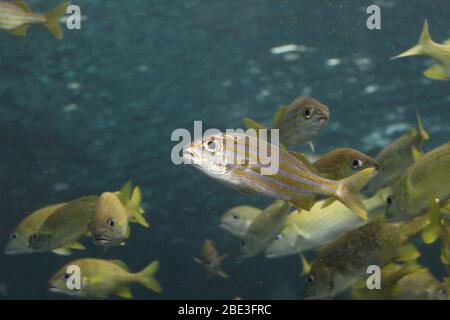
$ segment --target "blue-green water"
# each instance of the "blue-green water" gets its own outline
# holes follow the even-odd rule
[[[148,230],[134,224],[126,246],[105,250],[84,239],[87,251],[78,251],[69,259],[49,253],[12,256],[0,255],[0,283],[6,283],[9,298],[53,299],[66,297],[48,292],[47,282],[51,275],[72,258],[91,257],[122,259],[134,270],[141,270],[150,260],[159,259],[162,266],[157,276],[165,291],[161,296],[137,286],[132,289],[136,299],[232,298],[238,295],[246,299],[303,298],[298,256],[274,259],[259,256],[243,260],[239,256],[239,242],[219,228],[219,218],[224,211],[235,205],[250,204],[262,207],[270,203],[269,199],[245,196],[210,179],[191,168],[172,164],[170,134],[177,128],[193,129],[193,120],[202,120],[205,128],[242,128],[241,118],[247,115],[269,124],[276,108],[300,95],[311,95],[331,107],[330,124],[314,139],[317,150],[322,153],[342,145],[372,153],[415,124],[415,111],[419,110],[431,137],[426,150],[449,140],[449,82],[429,80],[421,75],[430,60],[421,57],[390,61],[390,57],[417,43],[424,18],[429,19],[431,36],[440,42],[450,37],[449,25],[450,7],[448,0],[382,1],[240,0],[153,0],[101,1],[77,0],[85,17],[80,31],[65,31],[65,38],[59,42],[42,26],[30,26],[27,37],[18,37],[4,32],[0,34],[0,243],[4,245],[15,226],[29,213],[50,203],[67,201],[81,196],[116,190],[129,178],[142,187],[147,217],[152,226]],[[203,269],[192,261],[205,238],[213,239],[219,250],[230,254],[222,266],[231,279],[207,278]],[[381,30],[367,30],[365,8],[373,2],[380,4],[382,17]],[[292,59],[270,53],[271,48],[292,43],[309,48]],[[56,5],[59,1],[28,1],[34,12],[42,12]],[[434,247],[428,247],[422,260],[439,272]]]

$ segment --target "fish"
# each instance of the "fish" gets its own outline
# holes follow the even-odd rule
[[[279,129],[280,141],[286,148],[301,146],[308,143],[314,151],[312,140],[318,133],[322,129],[327,126],[330,114],[328,107],[315,99],[311,97],[301,96],[295,99],[292,103],[287,106],[281,106],[277,111],[275,115],[272,127],[274,129]],[[244,125],[248,128],[257,129],[264,129],[265,126],[249,118],[243,118]]]
[[[349,148],[337,148],[323,155],[316,161],[312,164],[320,175],[321,176],[333,180],[337,180],[345,178],[359,171],[374,167],[377,171],[380,167],[379,163],[371,157],[357,150]]]
[[[290,212],[289,209],[289,203],[285,201],[281,201],[277,200],[271,205],[265,209],[253,220],[241,242],[241,251],[243,257],[250,257],[255,255],[264,250],[267,246],[276,236],[282,228]]]
[[[113,294],[126,299],[132,299],[132,294],[128,286],[137,283],[156,293],[161,293],[162,289],[160,284],[154,277],[159,268],[159,261],[156,260],[150,263],[146,268],[139,272],[135,273],[131,273],[125,263],[119,260],[105,260],[93,258],[83,258],[68,263],[53,275],[49,281],[49,288],[51,292],[64,294],[77,297],[88,298],[104,299]],[[74,266],[78,267],[80,272],[81,288],[77,289],[68,288],[67,282],[74,273],[70,273],[69,266]]]
[[[32,252],[44,252],[51,251],[60,255],[71,255],[71,249],[77,249],[82,250],[86,248],[78,241],[81,237],[87,234],[88,230],[88,225],[91,221],[94,214],[94,210],[99,196],[86,196],[70,202],[54,211],[29,238],[29,245]]]
[[[390,191],[388,187],[381,190],[373,196],[364,200],[369,216],[368,220],[362,220],[355,216],[349,209],[339,202],[335,202],[323,209],[324,200],[317,202],[310,211],[293,211],[289,216],[282,230],[265,250],[265,256],[268,258],[276,258],[318,249],[331,242],[341,235],[365,225],[383,216],[386,198]]]
[[[436,80],[450,80],[450,39],[448,39],[441,44],[434,42],[429,33],[429,28],[427,20],[425,20],[421,34],[417,45],[398,55],[391,58],[391,59],[395,59],[409,56],[424,55],[433,59],[436,63],[429,67],[422,73],[427,77]]]
[[[417,129],[413,128],[392,142],[384,148],[381,151],[375,158],[381,168],[380,173],[369,182],[364,190],[368,193],[373,193],[380,189],[393,184],[410,165],[411,165],[421,156],[423,143],[430,138],[424,127],[420,116],[418,112],[416,112],[416,116],[418,125]]]
[[[130,229],[129,222],[135,222],[147,228],[150,226],[143,215],[145,211],[141,208],[142,196],[139,186],[133,189],[131,182],[127,182],[119,192],[105,192],[101,194],[96,205],[93,218],[88,227],[95,244],[106,247],[120,245],[130,236]]]
[[[311,265],[311,271],[304,277],[305,287],[305,296],[309,299],[330,298],[335,297],[345,291],[360,278],[366,275],[367,268],[371,265],[382,267],[395,260],[400,261],[411,261],[417,259],[421,253],[409,242],[412,237],[434,227],[434,219],[426,214],[409,221],[392,223],[371,223],[349,232],[341,236],[320,250]]]
[[[233,208],[232,208],[223,214],[220,221],[220,227],[227,232],[238,238],[242,239],[247,232],[249,227],[253,221],[262,211],[261,209],[255,207],[249,206],[238,206]]]
[[[398,221],[408,219],[426,212],[430,205],[430,201],[437,199],[442,203],[446,201],[450,198],[450,141],[428,152],[406,169],[406,170],[392,187],[392,193],[387,197],[386,212],[386,218],[392,221]]]
[[[219,253],[214,244],[210,239],[206,239],[202,245],[200,257],[194,257],[194,261],[199,264],[203,265],[208,274],[209,275],[218,276],[224,278],[228,278],[228,276],[221,268],[222,261],[229,255],[225,254],[220,257]]]
[[[351,293],[353,298],[359,300],[449,300],[449,295],[447,283],[439,281],[428,269],[420,265],[415,261],[411,261],[403,264],[391,263],[381,269],[381,288],[376,290],[368,290],[366,283],[366,279],[363,279],[357,286],[353,285]]]
[[[59,24],[61,18],[65,13],[70,4],[69,2],[65,2],[59,5],[47,13],[33,13],[24,1],[0,1],[0,30],[4,30],[19,36],[26,36],[28,28],[31,24],[43,24],[56,38],[61,39],[63,38],[63,31]]]
[[[367,213],[358,192],[372,177],[376,171],[373,167],[365,169],[349,177],[337,181],[324,178],[312,172],[305,163],[286,150],[249,134],[235,133],[212,134],[196,140],[183,151],[183,161],[192,165],[210,177],[246,193],[257,194],[281,200],[289,201],[304,209],[309,210],[317,199],[317,197],[333,197],[346,205],[354,213],[362,219],[367,220]],[[261,153],[270,151],[270,157],[264,159]],[[265,163],[268,159],[270,163],[270,168]]]
[[[35,211],[25,218],[21,222],[15,229],[11,234],[5,248],[5,254],[20,254],[29,253],[33,251],[30,245],[29,240],[31,235],[34,234],[45,221],[46,219],[58,209],[67,203],[59,203],[50,205]]]

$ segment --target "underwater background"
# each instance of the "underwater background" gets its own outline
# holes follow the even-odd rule
[[[9,256],[0,254],[0,283],[6,284],[8,299],[65,299],[69,297],[48,292],[48,280],[59,268],[72,259],[87,257],[124,260],[133,272],[140,270],[152,260],[158,259],[162,262],[157,277],[165,291],[160,296],[138,285],[131,288],[136,299],[231,299],[237,295],[245,299],[302,299],[301,265],[297,255],[270,260],[261,255],[246,259],[239,258],[239,241],[219,228],[220,215],[233,206],[247,204],[263,207],[271,203],[270,199],[247,196],[214,181],[189,166],[176,166],[171,161],[171,151],[177,142],[170,142],[171,132],[179,127],[193,131],[193,120],[203,120],[203,128],[242,128],[242,117],[249,116],[269,125],[278,106],[290,103],[296,96],[309,94],[330,107],[330,123],[315,139],[316,150],[321,153],[340,147],[350,147],[372,154],[416,124],[415,111],[419,111],[431,138],[425,145],[426,151],[449,140],[449,82],[428,80],[421,73],[430,62],[428,58],[388,59],[416,43],[425,18],[429,20],[431,36],[439,42],[449,37],[450,3],[446,0],[384,0],[380,1],[272,0],[152,0],[102,1],[76,0],[85,18],[79,31],[65,30],[64,40],[59,41],[41,26],[32,26],[26,37],[17,37],[4,32],[0,34],[0,245],[4,245],[15,226],[29,213],[48,204],[119,189],[129,179],[142,188],[149,230],[132,224],[131,237],[124,246],[105,249],[96,246],[87,237],[82,242],[89,248],[66,258],[50,253]],[[204,269],[193,261],[205,238],[212,239],[221,253],[229,253],[222,266],[230,278],[207,278]],[[381,9],[381,30],[368,30],[366,7],[377,3]],[[426,261],[437,254],[436,246],[427,246],[420,260],[441,278],[444,273],[437,261]],[[273,55],[270,48],[292,43],[305,46],[305,50],[294,55]],[[61,1],[26,1],[35,12],[44,12]]]

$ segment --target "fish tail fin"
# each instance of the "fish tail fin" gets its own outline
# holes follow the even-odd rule
[[[429,136],[428,132],[424,128],[422,120],[418,111],[416,111],[416,115],[418,127],[420,137],[424,140],[429,140]]]
[[[147,266],[147,267],[137,274],[138,280],[143,286],[157,293],[162,293],[162,289],[159,283],[154,277],[159,268],[159,262],[160,261],[156,260],[152,262]]]
[[[441,221],[442,215],[441,217],[441,212],[436,200],[432,199],[428,210],[426,214],[429,220],[429,224],[422,230],[421,235],[423,241],[427,244],[431,244],[437,240],[440,237],[442,229]]]
[[[134,187],[134,189],[131,181],[129,181],[116,193],[120,200],[125,207],[128,213],[131,217],[131,221],[133,221],[145,227],[149,227],[150,226],[143,215],[145,211],[141,206],[142,202],[142,194],[141,190],[139,186]]]
[[[373,176],[373,175],[376,170],[375,168],[367,168],[351,176],[345,178],[338,181],[339,186],[334,196],[346,206],[354,213],[362,219],[367,221],[368,217],[368,214],[365,208],[365,206],[359,194],[359,190],[363,188]]]
[[[425,46],[433,43],[433,41],[429,33],[429,29],[427,20],[425,20],[424,23],[423,29],[417,45],[398,55],[391,58],[391,59],[395,59],[404,57],[417,55],[421,55],[425,54],[425,49],[424,51]]]
[[[63,35],[63,31],[60,25],[60,18],[65,14],[67,9],[70,4],[70,2],[64,2],[45,14],[46,20],[44,24],[55,37],[59,39],[62,39]]]
[[[303,253],[299,253],[302,266],[302,273],[301,271],[300,276],[304,276],[310,273],[311,271],[311,265],[306,258]]]

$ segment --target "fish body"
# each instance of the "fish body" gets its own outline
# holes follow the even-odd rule
[[[356,173],[357,172],[367,168],[374,168],[378,169],[379,165],[377,161],[371,157],[357,150],[349,148],[337,148],[323,155],[317,160],[313,164],[318,173],[323,177],[334,180],[342,179]]]
[[[250,206],[237,206],[225,212],[221,218],[220,227],[224,230],[233,235],[241,239],[244,237],[253,221],[262,211],[261,209]]]
[[[22,1],[16,1],[12,2],[6,1],[0,1],[0,29],[7,31],[20,36],[25,36],[27,32],[27,28],[32,24],[44,24],[54,36],[60,39],[62,38],[63,32],[59,24],[60,17],[65,14],[66,10],[70,3],[64,3],[58,6],[49,12],[43,14],[30,12],[31,11],[26,3]]]
[[[328,245],[322,248],[311,265],[311,270],[305,279],[305,295],[310,298],[318,298],[333,297],[341,293],[347,289],[361,277],[366,275],[367,268],[371,265],[376,265],[382,267],[402,255],[406,255],[403,251],[407,251],[405,248],[410,248],[410,246],[406,246],[410,238],[421,231],[431,223],[427,216],[423,216],[407,222],[391,223],[372,223],[349,232]],[[411,258],[409,255],[412,250],[408,250],[408,257],[406,258]],[[417,259],[417,255],[415,255],[412,258]]]
[[[256,193],[261,195],[291,202],[302,208],[310,209],[314,202],[316,196],[336,198],[347,206],[357,215],[363,219],[367,219],[367,213],[359,196],[358,192],[371,178],[375,172],[375,168],[368,168],[347,178],[337,181],[324,178],[314,173],[299,159],[288,151],[284,149],[251,135],[236,133],[222,133],[207,136],[194,141],[192,145],[185,149],[183,155],[184,159],[212,178],[248,193]],[[270,157],[263,159],[261,152],[269,152]]]
[[[424,213],[430,205],[430,201],[436,199],[443,203],[449,199],[450,195],[450,141],[428,152],[409,167],[406,170],[392,187],[392,194],[387,198],[386,217],[394,221],[404,220]]]
[[[375,158],[381,168],[381,172],[368,183],[365,189],[368,193],[373,193],[380,189],[393,184],[403,173],[409,166],[413,164],[416,159],[418,153],[420,153],[424,142],[429,139],[429,135],[424,128],[419,114],[417,113],[418,128],[412,128],[407,132],[392,142],[382,150]]]
[[[280,142],[287,147],[296,147],[312,141],[319,131],[327,125],[329,120],[329,110],[327,106],[313,98],[305,96],[300,96],[294,100],[291,104],[286,107],[280,107],[275,115],[272,127],[274,129],[279,129],[280,138]],[[260,129],[265,127],[249,118],[244,118],[244,123],[247,128]]]
[[[70,254],[70,249],[85,249],[82,245],[77,243],[78,239],[87,233],[88,229],[88,225],[92,219],[98,198],[97,196],[87,196],[70,202],[54,211],[29,238],[30,247],[33,252],[43,252],[56,250],[55,253],[66,254]]]
[[[443,44],[435,43],[432,39],[429,32],[428,22],[425,20],[422,32],[418,44],[412,48],[392,58],[393,59],[409,56],[420,55],[424,55],[432,58],[436,63],[423,72],[426,77],[437,80],[450,80],[450,40],[446,40]]]
[[[289,204],[284,201],[276,201],[260,213],[253,221],[249,227],[247,232],[243,238],[241,244],[242,244],[241,249],[243,257],[250,257],[255,255],[264,250],[267,246],[276,236],[282,228],[289,214]]]
[[[206,271],[210,275],[218,276],[224,278],[228,278],[228,276],[221,268],[221,264],[224,259],[228,256],[227,254],[220,256],[219,253],[214,244],[211,240],[208,239],[204,241],[202,246],[201,253],[199,258],[194,258],[194,261],[204,266]]]
[[[447,284],[438,280],[432,273],[426,269],[421,271],[409,274],[400,279],[392,289],[392,299],[401,300],[449,300],[449,289]]]
[[[31,235],[37,232],[46,219],[59,208],[67,204],[65,203],[58,204],[54,204],[38,210],[34,212],[28,216],[18,225],[10,236],[9,240],[5,248],[5,254],[20,254],[33,252],[29,240]]]
[[[136,222],[145,227],[150,227],[143,215],[144,211],[141,207],[142,197],[141,192],[139,187],[133,188],[129,181],[119,192],[105,192],[101,194],[97,202],[92,220],[89,225],[88,228],[92,235],[95,244],[108,247],[122,244],[130,235],[130,230],[129,221]]]
[[[50,291],[79,297],[103,299],[115,294],[124,298],[133,298],[129,289],[130,284],[138,283],[151,290],[158,293],[162,292],[160,284],[155,280],[154,276],[159,267],[159,261],[153,261],[143,271],[136,273],[131,273],[124,262],[116,260],[105,260],[89,258],[85,258],[70,262],[63,267],[50,279],[49,283]],[[76,266],[80,269],[81,289],[68,289],[67,282],[71,274],[68,271],[70,266]]]
[[[325,201],[319,201],[314,205],[310,211],[295,211],[290,214],[282,230],[267,248],[265,252],[266,257],[271,258],[275,258],[299,253],[314,249],[318,249],[334,240],[345,233],[367,224],[380,215],[380,210],[384,208],[389,189],[383,189],[370,198],[363,200],[369,214],[369,220],[362,220],[355,216],[349,209],[339,202],[335,202],[324,208],[322,207]]]

